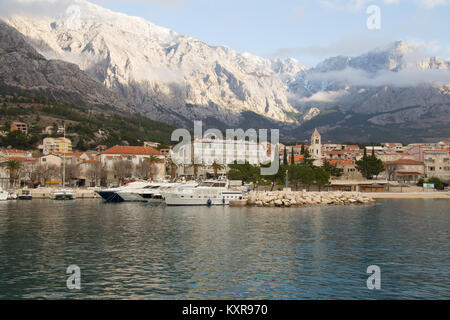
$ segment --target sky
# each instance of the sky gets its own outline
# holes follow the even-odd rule
[[[249,52],[256,55],[266,57],[294,58],[309,66],[313,66],[324,59],[338,55],[357,55],[397,40],[407,40],[423,45],[430,54],[450,61],[450,0],[225,0],[90,0],[109,9],[144,18],[155,24],[172,29],[179,33],[193,37],[212,45],[225,45],[239,52]],[[366,22],[373,13],[367,14],[368,6],[377,5],[380,10],[380,29],[369,29]]]

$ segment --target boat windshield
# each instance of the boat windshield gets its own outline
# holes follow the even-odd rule
[[[200,184],[200,187],[215,187],[222,188],[226,187],[226,183],[222,182],[214,182],[208,181],[210,182],[202,182],[204,183]]]

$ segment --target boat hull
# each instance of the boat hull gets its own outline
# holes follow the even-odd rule
[[[222,194],[218,196],[208,196],[192,194],[193,195],[185,194],[170,194],[166,196],[165,200],[166,206],[228,206],[232,200],[237,200],[242,199],[242,193],[227,192]]]

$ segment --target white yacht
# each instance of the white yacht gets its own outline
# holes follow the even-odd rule
[[[231,190],[227,181],[223,181],[207,180],[199,185],[199,186],[184,190],[175,190],[166,194],[165,195],[165,202],[167,206],[206,206],[229,205],[230,200],[238,200],[243,199],[243,193],[240,191]]]
[[[143,187],[137,188],[125,188],[117,192],[116,191],[116,196],[126,202],[153,202],[153,196],[160,191],[159,190],[163,184],[157,183],[149,183]]]
[[[0,201],[7,201],[9,196],[9,192],[5,191],[0,187]]]
[[[50,199],[55,200],[75,200],[76,198],[76,194],[74,190],[70,188],[62,187],[64,188],[59,188],[54,190],[50,195]]]
[[[120,187],[113,188],[96,191],[97,195],[98,194],[107,202],[116,202],[114,203],[129,201],[144,201],[141,196],[136,196],[136,190],[147,189],[151,189],[155,187],[156,184],[145,181],[140,181],[136,182],[133,182]],[[121,193],[121,195],[118,194]]]

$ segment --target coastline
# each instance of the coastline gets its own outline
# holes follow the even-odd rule
[[[378,193],[372,193],[371,192],[370,197],[374,199],[449,199],[450,201],[450,193],[446,192],[428,192],[430,193],[425,192],[405,193],[386,192],[380,193],[382,192]]]

